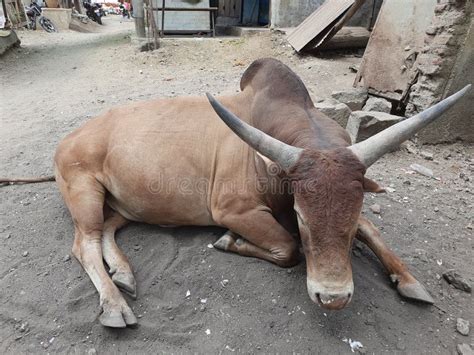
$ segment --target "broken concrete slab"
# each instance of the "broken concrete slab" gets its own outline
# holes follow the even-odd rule
[[[315,103],[315,107],[320,111],[335,121],[344,128],[346,127],[351,111],[347,105],[336,100],[331,98],[329,98]]]
[[[338,101],[343,103],[349,106],[349,108],[353,111],[361,110],[367,100],[368,96],[367,89],[363,88],[356,88],[345,91],[336,91],[332,92],[331,96]]]
[[[381,8],[362,60],[361,66],[355,80],[355,85],[369,88],[369,92],[398,101],[404,97],[413,79],[413,69],[415,60],[425,44],[425,29],[430,26],[437,0],[422,0],[416,1],[404,0],[384,1]]]
[[[373,111],[389,113],[391,112],[392,106],[391,102],[383,98],[373,96],[369,96],[362,110],[365,111]]]
[[[405,119],[404,117],[397,116],[382,112],[353,111],[350,116],[346,128],[351,138],[352,143],[360,142],[398,122]]]

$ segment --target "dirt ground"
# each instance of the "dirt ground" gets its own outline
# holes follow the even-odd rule
[[[474,281],[473,254],[473,185],[474,173],[473,146],[458,143],[453,145],[412,147],[388,155],[369,169],[368,176],[391,188],[388,194],[366,194],[364,213],[379,226],[387,242],[403,259],[436,300],[434,307],[403,301],[390,283],[380,263],[365,246],[357,244],[353,254],[355,294],[350,305],[342,311],[329,312],[312,303],[306,292],[305,265],[284,269],[263,261],[225,253],[206,247],[223,233],[223,229],[185,227],[172,229],[134,223],[118,232],[118,243],[130,259],[138,284],[138,300],[127,299],[140,321],[136,329],[111,330],[98,323],[98,296],[89,278],[70,254],[73,237],[72,222],[55,183],[0,187],[0,354],[32,353],[109,354],[120,353],[352,353],[346,339],[361,341],[363,353],[454,354],[458,343],[474,344],[473,331],[466,337],[456,332],[456,318],[474,321],[473,295],[452,288],[440,275],[447,270],[454,269],[470,282]],[[352,55],[333,55],[322,58],[296,56],[278,33],[246,38],[166,39],[158,51],[138,52],[130,44],[131,22],[120,23],[118,18],[109,16],[101,33],[88,34],[68,32],[54,34],[19,32],[23,47],[0,58],[0,175],[12,176],[52,174],[52,160],[56,145],[69,132],[100,112],[119,104],[156,97],[229,93],[237,91],[241,74],[254,59],[269,56],[282,60],[300,75],[314,97],[327,97],[332,91],[350,88],[355,75],[348,67],[360,63],[360,57]],[[431,168],[438,180],[409,172],[412,162]],[[381,215],[374,215],[367,206],[381,204]],[[434,161],[425,160],[419,151],[433,152]]]

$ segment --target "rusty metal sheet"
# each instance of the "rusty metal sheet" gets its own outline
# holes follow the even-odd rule
[[[331,29],[331,25],[334,25],[354,3],[356,0],[328,0],[308,17],[292,32],[288,36],[288,41],[297,52],[301,51],[304,47],[317,38],[321,36],[320,40],[326,37]]]
[[[369,91],[392,100],[401,100],[409,88],[414,74],[411,70],[418,54],[424,46],[425,31],[431,23],[437,0],[398,0],[396,1],[384,1],[367,46],[354,86],[362,86],[367,87]]]

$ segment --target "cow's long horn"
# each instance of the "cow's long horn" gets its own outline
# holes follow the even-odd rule
[[[363,162],[366,167],[370,166],[386,153],[393,150],[420,130],[438,118],[468,92],[471,87],[471,83],[459,91],[422,112],[414,116],[396,124],[365,140],[348,148]]]
[[[284,170],[288,171],[298,160],[303,150],[284,143],[272,137],[243,121],[227,109],[209,93],[206,93],[208,100],[216,112],[229,128],[254,149],[271,160],[278,163]]]

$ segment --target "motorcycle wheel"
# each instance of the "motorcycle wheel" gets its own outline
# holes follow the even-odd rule
[[[48,19],[44,17],[41,17],[39,21],[42,28],[48,33],[57,32],[57,31],[53,23]]]
[[[96,16],[96,22],[101,25],[102,25],[102,21],[100,16]]]

